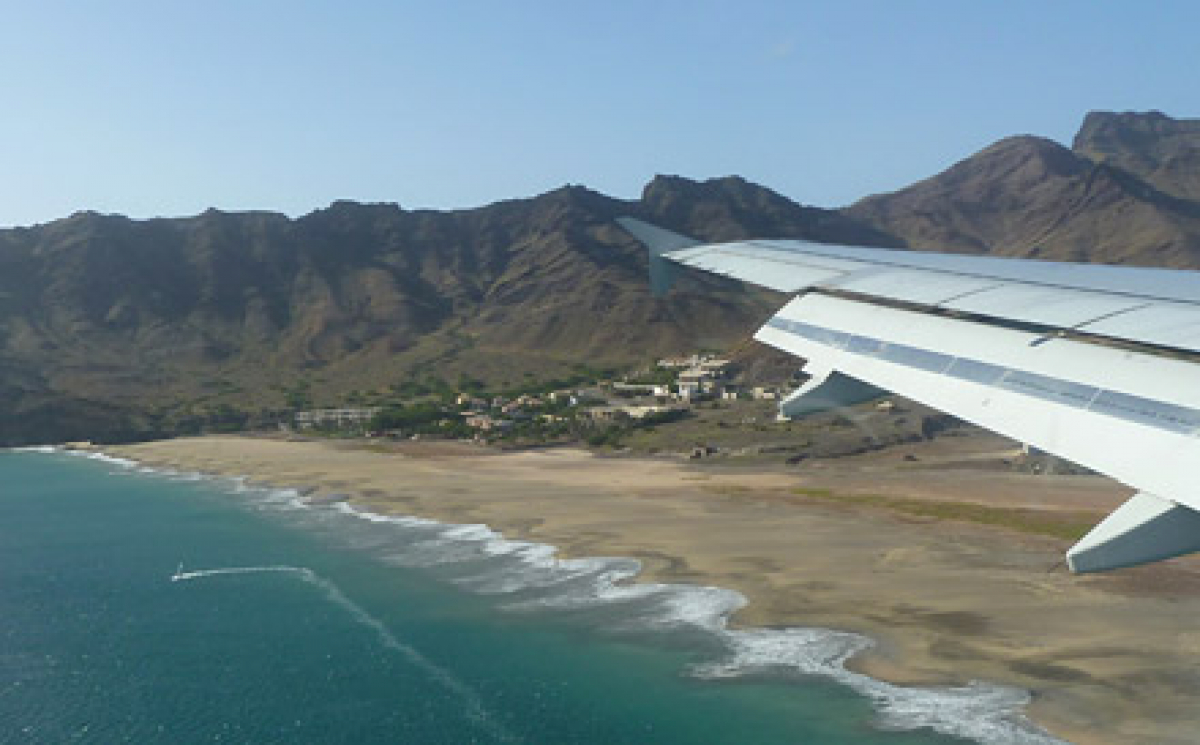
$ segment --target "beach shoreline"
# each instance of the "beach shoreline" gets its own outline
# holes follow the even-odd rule
[[[879,492],[906,499],[946,500],[972,473],[949,470],[906,474],[860,462],[794,472],[698,469],[666,460],[599,458],[583,451],[557,450],[497,454],[454,448],[385,453],[337,443],[212,436],[107,448],[104,452],[154,467],[251,478],[256,482],[308,490],[310,499],[346,498],[358,508],[382,514],[414,516],[454,523],[482,523],[510,538],[558,546],[560,557],[625,556],[640,560],[644,569],[636,581],[697,584],[737,590],[750,602],[731,619],[736,627],[821,627],[862,633],[878,643],[853,659],[849,667],[885,681],[916,684],[958,684],[979,680],[1022,687],[1034,696],[1027,714],[1054,734],[1076,743],[1191,742],[1194,673],[1200,658],[1200,638],[1187,625],[1200,608],[1200,573],[1195,562],[1182,562],[1102,576],[1077,577],[1055,568],[1067,543],[1060,538],[962,521],[920,517],[837,496]],[[966,502],[1028,505],[1099,515],[1123,498],[1123,490],[1095,477],[1033,477],[975,473]]]

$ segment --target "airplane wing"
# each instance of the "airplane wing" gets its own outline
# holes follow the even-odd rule
[[[706,245],[630,217],[618,222],[650,249],[652,288],[665,293],[679,265],[693,267],[796,295],[754,335],[758,340],[803,358],[811,379],[780,405],[786,417],[862,401],[891,391],[1103,473],[1138,491],[1069,550],[1066,559],[1073,572],[1101,571],[1156,561],[1200,550],[1200,490],[1195,473],[1200,461],[1200,272],[1078,264],[822,244],[796,240],[756,240]]]

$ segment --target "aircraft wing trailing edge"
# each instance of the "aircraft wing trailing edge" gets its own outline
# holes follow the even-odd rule
[[[790,416],[863,401],[891,391],[1110,476],[1138,492],[1067,551],[1067,563],[1074,572],[1101,571],[1160,560],[1200,550],[1200,489],[1195,480],[1200,460],[1200,272],[1066,263],[823,244],[797,240],[757,240],[706,245],[630,217],[617,221],[650,249],[652,287],[656,293],[667,292],[678,264],[704,270],[795,295],[754,336],[758,340],[803,358],[811,378],[780,405],[781,413]]]

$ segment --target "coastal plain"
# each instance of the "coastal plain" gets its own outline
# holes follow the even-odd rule
[[[249,478],[255,482],[299,489],[311,499],[344,498],[372,512],[429,518],[450,523],[483,523],[509,538],[552,544],[564,557],[629,556],[643,561],[641,580],[688,583],[733,588],[749,601],[730,621],[737,626],[816,626],[864,633],[878,643],[852,661],[853,668],[896,683],[951,684],[980,680],[1021,686],[1034,694],[1027,714],[1051,733],[1075,743],[1192,743],[1196,741],[1195,693],[1200,679],[1200,636],[1193,624],[1200,611],[1200,561],[1181,560],[1103,575],[1070,575],[1060,563],[1069,542],[1054,527],[1081,519],[1097,520],[1129,495],[1110,480],[1092,476],[1040,476],[972,467],[967,456],[944,458],[938,467],[907,468],[895,451],[817,462],[802,468],[735,469],[693,465],[679,460],[599,456],[582,450],[556,449],[504,453],[456,443],[367,444],[257,437],[205,436],[106,448],[106,452],[150,466]],[[922,464],[939,463],[935,453],[921,453]]]

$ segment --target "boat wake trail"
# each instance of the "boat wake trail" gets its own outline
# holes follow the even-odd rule
[[[517,740],[493,719],[486,709],[477,693],[447,670],[432,661],[416,649],[396,638],[384,624],[344,594],[335,584],[305,567],[281,565],[219,568],[184,571],[181,565],[169,579],[173,582],[191,581],[219,576],[276,573],[290,574],[321,590],[329,600],[343,609],[358,623],[374,632],[382,645],[398,654],[415,667],[421,670],[450,693],[458,697],[469,717],[500,741],[513,742]]]

